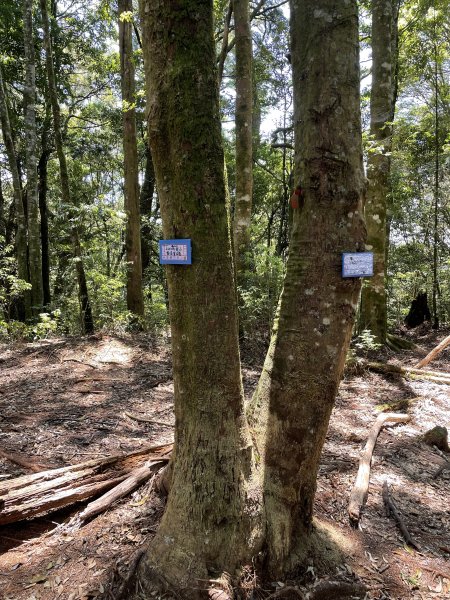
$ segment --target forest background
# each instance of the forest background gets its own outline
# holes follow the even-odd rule
[[[53,333],[77,334],[105,328],[116,332],[137,329],[163,331],[168,324],[167,291],[163,267],[159,265],[158,242],[162,235],[158,196],[146,129],[145,96],[140,27],[136,8],[129,2],[51,2],[47,12],[47,3],[3,1],[0,8],[1,98],[2,136],[0,150],[0,337],[4,340],[41,338]],[[411,303],[420,291],[428,293],[434,326],[450,321],[449,185],[450,177],[449,53],[450,49],[449,6],[445,0],[400,1],[395,27],[392,118],[386,121],[391,133],[388,147],[382,145],[371,125],[372,50],[370,5],[360,2],[362,89],[362,108],[366,164],[379,153],[389,162],[386,223],[371,220],[386,237],[386,319],[390,331],[402,325]],[[293,174],[292,94],[287,3],[268,0],[250,4],[252,54],[250,85],[251,156],[252,177],[242,164],[243,151],[236,90],[243,76],[235,57],[235,18],[227,1],[215,2],[215,22],[224,146],[236,245],[245,244],[237,257],[241,339],[251,352],[267,346],[282,283],[289,246],[292,190],[297,186]],[[385,341],[362,317],[359,332],[368,344]],[[245,222],[242,241],[236,243],[236,223]],[[240,199],[248,195],[252,201],[246,208]],[[242,191],[242,178],[253,186]]]

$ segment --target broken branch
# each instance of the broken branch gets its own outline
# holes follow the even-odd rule
[[[355,483],[350,496],[348,511],[351,523],[355,526],[358,524],[362,510],[367,499],[370,475],[371,460],[376,441],[380,431],[386,422],[395,423],[404,423],[410,420],[409,415],[392,413],[381,413],[377,418],[369,434],[368,439],[360,457],[358,472]]]
[[[436,358],[446,347],[450,345],[450,334],[436,346],[432,351],[427,354],[427,356],[417,363],[415,367],[418,369],[420,369]]]
[[[385,504],[388,516],[392,515],[396,521],[404,539],[406,543],[417,550],[419,550],[418,546],[412,539],[401,516],[400,515],[397,508],[394,503],[389,491],[389,487],[386,480],[384,481],[382,490],[382,494],[383,500]]]

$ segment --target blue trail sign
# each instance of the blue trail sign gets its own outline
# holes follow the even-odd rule
[[[188,265],[192,264],[191,249],[191,239],[176,239],[174,240],[160,240],[159,244],[160,264],[167,264]]]
[[[373,276],[373,252],[358,252],[354,253],[342,253],[342,277],[346,278],[367,277]]]

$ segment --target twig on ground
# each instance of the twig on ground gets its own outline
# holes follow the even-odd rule
[[[397,523],[404,539],[407,544],[417,550],[420,550],[419,546],[412,539],[410,534],[407,529],[405,524],[397,509],[391,496],[389,491],[389,487],[387,481],[384,481],[382,491],[382,495],[386,508],[387,514],[393,516]]]

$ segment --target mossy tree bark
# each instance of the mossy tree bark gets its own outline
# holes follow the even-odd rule
[[[238,343],[237,311],[231,245],[231,237],[225,184],[211,3],[204,0],[141,0],[144,60],[146,77],[149,134],[159,193],[164,236],[169,239],[192,239],[193,264],[189,266],[166,266],[169,296],[172,339],[176,426],[172,486],[162,523],[141,566],[140,577],[144,583],[149,573],[155,566],[169,582],[183,589],[183,598],[189,597],[188,586],[203,587],[197,579],[208,580],[212,573],[232,572],[241,559],[247,533],[245,510],[245,481],[250,469],[251,452],[244,414]]]
[[[138,166],[135,105],[135,73],[133,59],[132,34],[132,0],[119,0],[118,6],[119,20],[119,49],[120,53],[123,127],[124,173],[124,205],[127,216],[125,240],[127,272],[126,287],[127,309],[135,315],[143,317],[144,313],[144,306],[142,286],[142,275],[139,196]]]
[[[267,569],[274,576],[281,575],[295,566],[307,546],[312,524],[312,511],[320,456],[351,336],[360,287],[360,280],[341,278],[341,252],[364,251],[365,232],[362,203],[364,188],[360,121],[359,84],[358,14],[356,0],[344,3],[333,0],[292,0],[291,5],[291,47],[294,93],[294,117],[297,177],[304,190],[303,205],[294,210],[287,271],[276,326],[261,378],[249,411],[257,446],[264,468],[264,502],[266,523]]]
[[[43,301],[43,288],[40,229],[39,216],[37,160],[37,138],[35,100],[36,96],[35,65],[33,23],[33,0],[23,0],[24,45],[25,65],[24,99],[25,119],[25,134],[26,142],[25,146],[27,185],[27,217],[29,273],[31,286],[31,299],[32,313],[36,316],[42,311]]]
[[[252,42],[248,0],[233,0],[235,29],[236,79],[235,128],[236,142],[236,195],[233,227],[234,239],[234,249],[238,281],[250,266],[249,254],[250,250],[250,233],[253,187],[253,178],[252,174],[253,166],[252,158],[253,134],[252,111],[253,107],[252,64]]]
[[[372,0],[372,79],[370,109],[370,122],[371,146],[368,157],[367,174],[369,182],[366,199],[365,213],[367,226],[367,249],[374,252],[374,276],[364,282],[361,300],[360,321],[360,329],[367,329],[371,331],[378,343],[385,344],[387,334],[386,267],[387,243],[387,218],[388,198],[390,190],[390,153],[392,142],[392,122],[394,115],[394,95],[395,85],[394,81],[396,54],[394,42],[397,38],[397,0]]]
[[[17,158],[10,122],[6,90],[3,79],[2,71],[0,66],[0,118],[4,142],[13,184],[14,205],[15,211],[15,218],[17,227],[15,237],[15,249],[17,260],[18,269],[17,274],[19,279],[29,283],[27,239],[27,231],[25,214],[22,195],[22,187]],[[18,318],[23,321],[31,317],[31,295],[26,292],[23,301],[17,302]]]
[[[62,199],[68,213],[69,218],[72,223],[70,235],[77,277],[79,302],[80,302],[82,332],[88,334],[94,332],[94,324],[82,254],[82,249],[76,220],[77,216],[70,188],[69,175],[63,141],[61,123],[61,113],[58,99],[49,19],[47,0],[40,0],[46,60],[46,73],[53,119],[55,143],[59,164],[61,191]]]

